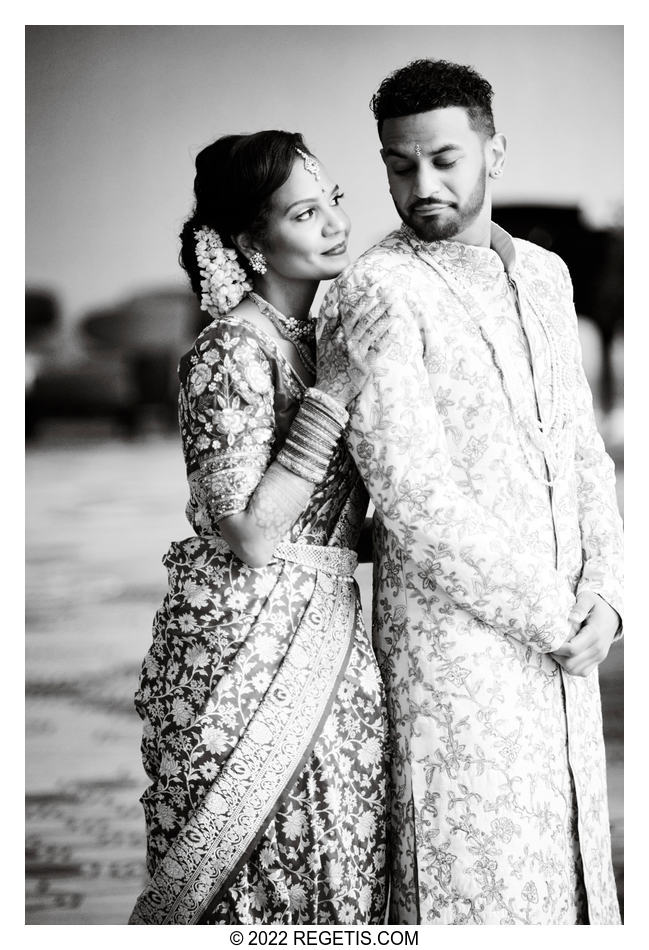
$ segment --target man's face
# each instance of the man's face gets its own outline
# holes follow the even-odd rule
[[[387,169],[390,192],[400,217],[426,242],[446,239],[475,243],[473,236],[491,214],[491,205],[487,191],[487,170],[486,157],[489,140],[471,128],[466,110],[459,107],[448,107],[402,117],[385,119],[381,134],[382,146],[381,154]]]

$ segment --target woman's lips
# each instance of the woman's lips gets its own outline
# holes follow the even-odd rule
[[[333,256],[345,253],[347,249],[347,242],[342,242],[327,251],[322,253],[326,256]]]

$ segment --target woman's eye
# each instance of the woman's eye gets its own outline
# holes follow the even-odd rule
[[[340,204],[339,203],[345,196],[343,192],[340,192],[335,195],[333,199],[333,203],[336,205]]]
[[[398,167],[392,166],[392,171],[395,175],[400,176],[406,175],[410,170],[410,166],[400,166]]]
[[[454,161],[446,162],[438,162],[437,161],[436,166],[443,169],[449,168],[455,165],[457,160],[452,160]]]
[[[303,221],[307,220],[315,213],[313,208],[308,208],[295,217],[297,221]]]

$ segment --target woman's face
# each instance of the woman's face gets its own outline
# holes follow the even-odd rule
[[[337,276],[350,262],[347,245],[351,222],[341,206],[342,192],[321,167],[318,179],[305,168],[303,159],[298,156],[288,179],[272,196],[269,220],[260,248],[266,259],[269,269],[284,279],[311,280],[328,280]]]

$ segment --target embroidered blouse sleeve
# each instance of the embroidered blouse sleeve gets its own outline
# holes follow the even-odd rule
[[[453,479],[443,425],[439,416],[424,363],[422,339],[403,294],[386,292],[385,281],[373,285],[367,277],[362,287],[351,271],[331,287],[323,303],[323,318],[340,321],[344,327],[370,313],[390,312],[391,329],[373,358],[373,370],[350,410],[348,444],[383,524],[395,535],[404,550],[418,565],[428,584],[438,586],[475,617],[541,652],[550,652],[566,640],[569,633],[568,614],[574,599],[568,585],[553,568],[540,561],[485,508],[462,492]]]
[[[207,329],[180,363],[180,422],[185,460],[190,489],[190,498],[187,515],[197,530],[210,530],[225,516],[245,509],[252,494],[269,464],[274,434],[274,399],[273,368],[252,329],[222,320]]]
[[[584,372],[575,314],[574,321],[574,339],[576,384],[575,393],[576,433],[575,446],[575,466],[577,478],[577,498],[583,557],[583,568],[577,591],[590,590],[598,594],[610,604],[622,618],[623,610],[623,537],[622,520],[619,513],[615,488],[615,465],[605,449],[604,443],[597,429],[593,408],[592,395]],[[564,289],[567,298],[566,307],[574,313],[572,282],[566,264],[557,257]]]

